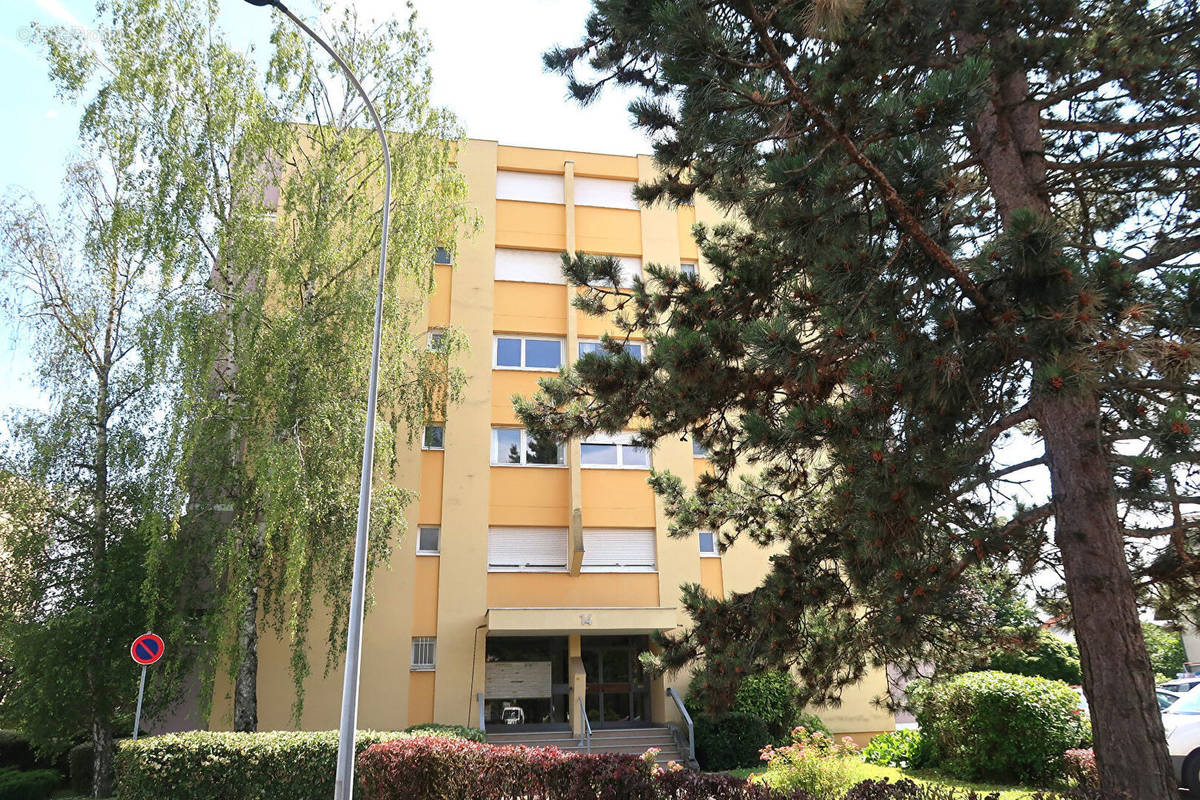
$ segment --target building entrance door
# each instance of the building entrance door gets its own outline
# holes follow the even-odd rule
[[[637,656],[649,648],[648,637],[643,636],[585,637],[581,639],[581,655],[586,675],[586,689],[585,706],[592,728],[625,728],[651,724],[650,715],[649,681]]]

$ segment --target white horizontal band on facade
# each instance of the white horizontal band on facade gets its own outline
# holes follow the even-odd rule
[[[567,280],[563,277],[561,254],[556,252],[515,249],[509,248],[495,248],[495,281],[505,281],[552,284],[565,284]]]
[[[498,200],[507,200],[556,204],[564,204],[564,181],[562,175],[533,173],[499,170],[497,174],[497,185],[496,196]]]
[[[634,210],[638,210],[639,206],[633,195],[635,181],[600,178],[576,177],[574,181],[574,205]]]

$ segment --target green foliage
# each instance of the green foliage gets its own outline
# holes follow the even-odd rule
[[[686,702],[690,710],[699,713],[719,713],[725,710],[755,715],[765,723],[775,744],[791,743],[791,730],[798,725],[804,725],[811,730],[827,730],[815,715],[803,715],[799,699],[799,690],[794,679],[787,671],[772,670],[747,676],[739,684],[731,705],[726,706],[705,688],[713,682],[707,670],[702,666],[695,670],[689,683]]]
[[[1160,626],[1150,622],[1142,622],[1142,628],[1153,671],[1173,679],[1182,670],[1187,655],[1181,637],[1177,632],[1167,630]]]
[[[117,796],[125,800],[327,800],[333,794],[338,738],[338,731],[249,733],[195,732],[125,740],[117,745]],[[358,754],[372,744],[414,737],[413,733],[357,731],[354,749]],[[458,738],[445,731],[427,734],[441,738]]]
[[[989,669],[996,671],[1062,681],[1071,685],[1081,685],[1082,675],[1077,644],[1065,641],[1044,630],[1039,630],[1036,634],[1035,645],[1030,648],[1012,649],[993,654],[990,659]]]
[[[868,763],[905,769],[917,769],[924,766],[928,748],[924,745],[921,733],[916,730],[897,730],[876,735],[862,750],[862,759]]]
[[[46,800],[57,787],[61,779],[59,774],[53,770],[18,771],[15,767],[2,767],[0,771],[0,800]]]
[[[930,762],[951,774],[964,779],[986,778],[1036,784],[1057,779],[1062,775],[1064,753],[1091,738],[1088,719],[1079,711],[1077,693],[1061,682],[997,672],[974,672],[935,683],[920,681],[909,685],[908,692],[924,739],[928,741]]]
[[[404,733],[416,736],[425,736],[429,735],[440,736],[448,736],[486,744],[487,739],[486,734],[477,728],[458,725],[450,725],[438,723],[422,723],[405,729]]]
[[[802,727],[811,732],[814,731],[823,733],[827,735],[831,735],[831,731],[821,718],[815,714],[807,713],[802,713],[797,716],[795,727]]]
[[[765,723],[757,716],[741,712],[731,712],[719,715],[699,714],[693,715],[696,757],[702,768],[707,771],[719,771],[754,766],[761,763],[761,751],[773,741]]]
[[[791,745],[767,749],[762,756],[768,767],[759,779],[778,793],[786,795],[799,791],[815,800],[841,800],[850,788],[864,777],[857,747],[848,739],[838,743],[824,733],[798,730],[793,733]]]

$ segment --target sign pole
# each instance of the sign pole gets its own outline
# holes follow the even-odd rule
[[[143,699],[147,670],[147,666],[143,664],[141,673],[136,711],[132,737],[135,742],[138,737],[140,725],[140,720],[142,711]]]

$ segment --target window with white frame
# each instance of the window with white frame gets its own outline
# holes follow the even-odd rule
[[[562,174],[550,174],[528,173],[504,170],[498,170],[497,175],[497,199],[558,204],[564,204],[564,179]]]
[[[493,572],[518,571],[541,572],[561,572],[567,570],[568,529],[564,528],[537,528],[493,527],[488,530],[488,569]]]
[[[559,252],[525,250],[508,248],[496,248],[495,253],[494,279],[498,281],[526,282],[552,284],[565,284],[566,280],[563,273],[562,258]]]
[[[715,557],[719,556],[716,534],[710,531],[702,531],[698,533],[699,539],[699,549],[701,557]]]
[[[424,636],[412,637],[411,670],[434,670],[436,662],[436,637]]]
[[[436,555],[440,553],[440,526],[418,526],[417,548],[416,551],[418,555]]]
[[[680,265],[681,274],[696,277],[698,273],[698,266],[696,262],[692,261],[683,261]]]
[[[586,206],[638,210],[639,206],[632,192],[637,182],[624,180],[582,177],[574,178],[574,201],[577,206]]]
[[[562,442],[543,440],[531,435],[524,428],[492,428],[491,464],[502,466],[517,465],[552,466],[565,464],[565,448]]]
[[[585,529],[583,530],[584,552],[581,568],[582,572],[653,572],[656,568],[655,543],[655,531],[651,529]]]
[[[497,369],[513,369],[547,371],[555,371],[562,365],[564,358],[564,342],[560,339],[554,339],[498,335],[494,337],[493,356],[493,366]]]
[[[436,425],[426,425],[424,428],[422,446],[423,449],[436,450],[444,449],[444,427],[440,424]]]
[[[603,347],[599,340],[581,340],[578,344],[578,356],[581,357],[589,353],[594,353],[602,357],[608,356],[608,352]],[[639,361],[643,361],[643,354],[644,348],[642,343],[630,341],[623,344],[624,351]]]
[[[709,458],[710,454],[708,449],[699,441],[693,436],[692,442],[693,446],[693,458]]]
[[[428,331],[427,349],[432,352],[440,352],[444,349],[445,335],[445,331],[438,329]]]
[[[612,434],[594,433],[581,441],[581,466],[585,467],[623,469],[648,469],[650,465],[650,451],[646,448],[635,446],[632,442],[632,433]]]
[[[451,253],[447,248],[441,247],[435,248],[434,261],[435,265],[450,265],[453,263]]]

